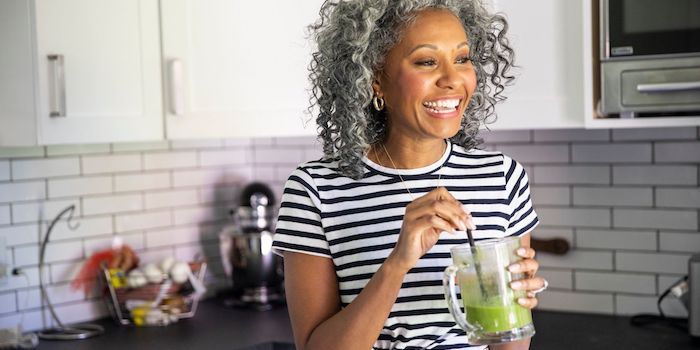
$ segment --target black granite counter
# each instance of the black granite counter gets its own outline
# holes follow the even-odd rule
[[[217,299],[202,301],[194,318],[183,320],[165,327],[118,327],[110,318],[97,322],[107,328],[105,334],[95,338],[77,341],[52,341],[42,340],[39,345],[39,350],[81,350],[85,349],[124,350],[157,349],[161,350],[196,349],[257,350],[283,350],[294,349],[289,345],[293,340],[288,316],[285,309],[262,312],[227,308]],[[628,318],[622,317],[539,311],[534,311],[534,321],[537,333],[533,339],[531,349],[536,350],[618,349],[651,350],[675,349],[673,350],[700,349],[700,345],[692,344],[689,336],[675,329],[657,326],[646,328],[631,327]],[[272,342],[276,342],[275,346],[268,345]]]

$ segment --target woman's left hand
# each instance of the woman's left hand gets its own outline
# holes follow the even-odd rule
[[[545,279],[535,275],[539,267],[538,263],[534,258],[536,254],[534,249],[527,247],[521,247],[515,253],[524,259],[510,265],[507,269],[512,273],[523,274],[525,278],[513,281],[510,284],[511,288],[515,290],[522,290],[526,291],[526,296],[517,300],[519,304],[529,309],[533,309],[538,303],[536,296],[536,294],[546,289],[548,284]]]

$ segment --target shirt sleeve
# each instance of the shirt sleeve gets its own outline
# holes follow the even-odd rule
[[[527,173],[522,165],[508,156],[504,156],[506,188],[508,208],[510,215],[508,225],[506,232],[506,236],[521,236],[531,231],[539,224],[539,220],[535,211],[531,200],[529,183]]]
[[[286,183],[282,197],[272,248],[276,254],[282,255],[283,251],[291,251],[331,258],[329,247],[321,221],[321,202],[313,179],[307,171],[300,167],[291,174]]]

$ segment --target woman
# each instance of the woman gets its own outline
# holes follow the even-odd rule
[[[512,51],[503,36],[508,25],[502,17],[488,15],[477,0],[358,0],[324,3],[320,20],[313,28],[318,46],[311,65],[313,104],[319,108],[318,122],[325,158],[303,164],[294,171],[286,184],[273,248],[285,258],[286,293],[297,349],[469,349],[464,332],[456,326],[446,307],[441,282],[443,269],[451,263],[449,248],[468,242],[463,231],[472,228],[476,239],[519,235],[528,247],[530,230],[538,223],[531,205],[527,177],[522,166],[503,154],[476,150],[478,128],[492,113],[504,83],[512,79],[505,74],[511,65]],[[510,285],[514,289],[528,290],[528,297],[518,301],[525,307],[532,308],[537,304],[535,292],[544,288],[544,280],[534,275],[538,267],[533,249],[525,248],[517,253],[525,258],[509,268],[533,276]],[[528,348],[528,340],[492,348]]]

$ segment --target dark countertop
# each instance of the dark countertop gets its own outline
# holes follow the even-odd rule
[[[96,322],[106,327],[105,334],[91,339],[75,341],[57,341],[41,340],[37,350],[68,350],[99,349],[103,350],[146,349],[216,349],[237,350],[241,349],[270,350],[285,350],[293,348],[279,343],[291,343],[293,339],[286,308],[263,312],[235,309],[224,307],[220,299],[212,299],[201,302],[195,316],[164,327],[144,327],[118,326],[110,318]],[[689,336],[678,330],[662,326],[639,328],[630,325],[629,318],[598,315],[542,311],[536,310],[533,315],[537,333],[532,341],[531,349],[536,350],[617,349],[652,350],[675,349],[673,350],[700,349],[699,345],[692,343]],[[254,345],[278,341],[278,346],[253,347]]]

